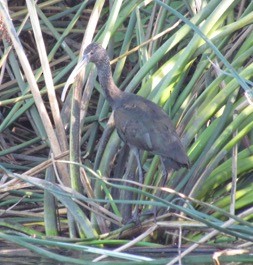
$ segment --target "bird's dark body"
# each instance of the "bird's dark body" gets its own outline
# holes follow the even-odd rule
[[[124,93],[124,96],[121,100],[121,104],[114,109],[115,126],[120,137],[124,142],[139,149],[149,151],[154,154],[161,156],[167,169],[169,167],[177,170],[181,167],[187,166],[188,162],[188,158],[185,153],[184,149],[172,123],[167,114],[158,106],[152,102],[142,97],[129,93]]]
[[[144,98],[134,94],[121,91],[114,83],[111,72],[110,61],[105,49],[100,44],[92,43],[84,50],[84,60],[88,62],[92,62],[96,65],[100,83],[105,93],[105,96],[112,108],[114,113],[115,126],[120,137],[135,153],[139,166],[140,164],[138,153],[137,155],[139,149],[149,151],[160,156],[163,165],[165,169],[171,168],[177,170],[183,167],[189,167],[189,161],[183,146],[169,117],[161,108],[152,102]]]

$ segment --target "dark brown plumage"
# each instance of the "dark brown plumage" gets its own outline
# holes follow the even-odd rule
[[[166,113],[158,106],[152,102],[144,98],[134,94],[121,91],[115,84],[113,80],[109,58],[105,49],[100,44],[92,43],[85,49],[83,56],[83,61],[86,62],[91,62],[96,65],[99,81],[105,93],[105,96],[114,111],[115,126],[122,141],[129,145],[130,148],[134,153],[136,157],[138,165],[140,182],[143,182],[143,179],[139,154],[139,150],[146,150],[152,153],[160,156],[164,174],[166,174],[168,169],[171,168],[177,170],[183,167],[189,167],[189,162],[188,157],[171,121]],[[83,64],[81,61],[75,69],[80,69]]]

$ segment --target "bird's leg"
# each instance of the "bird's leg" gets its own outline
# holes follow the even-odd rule
[[[132,146],[130,147],[135,157],[137,162],[138,172],[139,179],[139,183],[142,184],[144,183],[144,180],[142,168],[140,157],[139,151],[137,147],[134,147]]]
[[[137,147],[133,146],[130,146],[130,148],[132,151],[136,159],[137,163],[138,171],[139,183],[142,184],[144,183],[144,180],[142,168],[140,157],[139,151]],[[139,207],[139,206],[137,203],[135,210],[133,214],[133,218],[132,218],[135,222],[138,221]],[[139,201],[141,196],[138,192],[137,200]]]
[[[162,176],[161,181],[162,179],[161,186],[164,187],[167,181],[168,173],[168,172],[163,161],[161,157],[160,157],[162,172]]]
[[[159,186],[164,187],[167,181],[168,173],[168,172],[163,161],[161,157],[160,156],[161,166],[162,175],[161,180],[161,185]],[[156,205],[155,207],[154,205],[154,208],[150,211],[153,212],[154,217],[154,221],[156,222],[156,218],[159,210]],[[158,197],[161,197],[162,193],[162,191],[158,190],[155,195]]]
[[[132,164],[136,165],[135,160],[135,158],[133,154],[129,155],[129,147],[126,143],[122,149],[118,158],[117,164],[114,172],[116,176],[120,176],[123,175],[122,181],[123,180],[127,180],[134,181],[135,179],[135,172],[134,168]],[[122,222],[124,223],[128,223],[130,219],[131,221],[132,219],[132,205],[130,204],[126,204],[122,203],[124,204],[119,204],[118,207],[122,215]],[[119,197],[112,197],[118,199],[125,201],[128,200],[133,200],[134,193],[130,190],[118,189],[117,187],[117,192],[119,193]],[[127,160],[128,157],[128,164],[126,169],[125,174],[120,171],[125,169],[125,164]],[[131,187],[133,185],[132,183],[124,182],[124,185]]]

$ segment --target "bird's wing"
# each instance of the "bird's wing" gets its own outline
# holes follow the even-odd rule
[[[121,106],[115,110],[115,124],[120,137],[123,141],[140,149],[146,150],[164,157],[167,157],[180,162],[182,156],[184,157],[183,160],[185,160],[185,154],[184,149],[172,123],[167,114],[157,105],[141,97],[133,97],[130,101],[128,98],[127,102],[123,102]]]

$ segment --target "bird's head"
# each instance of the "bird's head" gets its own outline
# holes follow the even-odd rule
[[[107,54],[106,51],[100,44],[96,43],[92,43],[88,45],[84,51],[83,56],[83,60],[87,63],[91,62],[97,65],[101,63],[107,58]]]
[[[76,77],[87,63],[91,62],[97,65],[97,67],[107,60],[109,61],[106,51],[100,44],[96,43],[90,43],[86,48],[83,53],[83,55],[82,59],[76,66],[73,70],[66,83],[65,84],[61,98],[63,102],[67,91],[69,86],[74,82]]]

